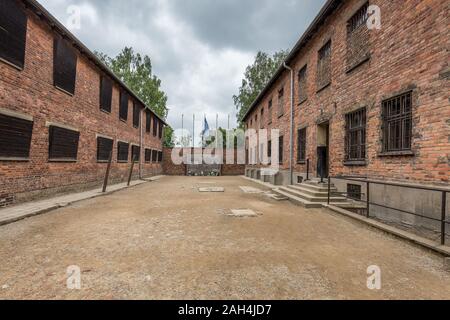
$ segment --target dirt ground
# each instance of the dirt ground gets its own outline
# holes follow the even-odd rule
[[[166,177],[159,181],[149,183],[111,195],[81,202],[71,206],[9,225],[0,227],[0,299],[444,299],[450,299],[450,273],[443,270],[443,257],[351,220],[321,209],[305,210],[286,201],[278,202],[263,194],[244,193],[239,186],[263,187],[238,177],[205,178],[185,177]],[[373,264],[381,268],[382,290],[368,290],[367,285],[367,268]],[[81,268],[81,290],[68,290],[66,269],[73,264]],[[259,217],[241,218],[228,216],[229,209],[251,209],[258,213]],[[199,193],[198,187],[225,187],[225,193]]]

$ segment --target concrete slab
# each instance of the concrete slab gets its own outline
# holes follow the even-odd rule
[[[257,217],[258,215],[257,213],[252,210],[248,209],[234,209],[236,210],[231,210],[231,214],[227,215],[229,216],[236,217]]]
[[[253,194],[257,194],[262,193],[265,192],[260,189],[252,187],[246,186],[240,186],[240,188],[244,193]]]
[[[203,188],[198,188],[199,192],[204,193],[221,193],[225,192],[225,188],[221,187],[207,187]]]

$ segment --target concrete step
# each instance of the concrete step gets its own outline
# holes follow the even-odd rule
[[[299,184],[297,185],[288,186],[288,187],[297,191],[298,191],[309,194],[312,196],[323,197],[327,197],[328,193],[328,189],[324,190],[309,187],[308,185]],[[338,191],[337,188],[332,188],[331,191],[333,193]]]
[[[311,190],[315,190],[321,192],[327,192],[328,190],[328,185],[326,184],[317,184],[305,182],[304,182],[300,184],[296,184],[296,186],[301,186],[307,188]],[[335,190],[333,191],[337,190],[335,186],[332,183],[331,187],[332,191]]]
[[[292,189],[291,187],[279,187],[279,189],[285,192],[297,197],[302,198],[309,202],[320,203],[327,203],[328,199],[328,197],[326,194],[320,197],[311,195],[296,189]],[[331,202],[339,203],[342,202],[347,202],[347,199],[344,197],[339,197],[333,196],[331,197],[330,198]]]
[[[274,189],[273,192],[285,197],[289,199],[289,201],[293,202],[294,204],[299,205],[306,208],[321,208],[323,204],[310,202],[306,200],[291,194],[280,189]]]

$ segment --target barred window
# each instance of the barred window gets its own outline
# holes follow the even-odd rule
[[[271,160],[272,154],[272,141],[268,141],[268,148],[267,152],[269,164],[273,163],[272,162],[272,158]]]
[[[30,121],[0,114],[0,157],[7,158],[29,158],[33,126],[33,121]]]
[[[279,89],[278,98],[278,115],[280,118],[283,114],[284,116],[284,89],[283,87],[280,91]]]
[[[102,137],[98,137],[97,140],[97,161],[108,161],[112,151],[113,147],[113,140],[111,139],[106,138]]]
[[[331,39],[319,50],[318,55],[318,60],[317,83],[319,90],[325,87],[331,83]]]
[[[112,89],[113,85],[112,81],[108,78],[104,76],[101,77],[100,88],[100,109],[107,112],[111,112],[112,94]]]
[[[162,151],[158,151],[158,162],[161,163],[163,159],[163,152]]]
[[[361,185],[349,184],[347,184],[347,194],[348,198],[356,200],[361,200],[362,198],[362,189]]]
[[[79,132],[58,127],[54,126],[49,126],[49,160],[76,160],[77,156],[79,140]]]
[[[264,106],[261,110],[260,123],[260,128],[263,129],[264,127]]]
[[[27,25],[27,16],[23,8],[18,1],[0,1],[0,58],[22,69],[24,66],[26,39]]]
[[[383,121],[383,152],[393,152],[410,151],[412,146],[412,92],[409,92],[384,101],[382,102]]]
[[[151,114],[149,110],[146,110],[146,132],[149,133],[151,132]]]
[[[140,120],[140,108],[138,103],[134,102],[133,103],[133,125],[135,128],[139,128]]]
[[[118,148],[117,153],[117,160],[120,162],[128,162],[129,154],[129,144],[125,142],[120,142],[119,140],[117,147]]]
[[[346,115],[346,160],[350,161],[355,160],[366,160],[366,122],[367,124],[366,108],[364,108],[351,113]]]
[[[306,141],[307,135],[306,137],[307,129],[305,128],[303,129],[299,129],[297,135],[297,162],[302,162],[306,160]]]
[[[126,92],[122,91],[120,94],[120,101],[119,118],[122,120],[127,121],[128,117],[128,95]]]
[[[72,46],[68,41],[60,37],[56,37],[54,40],[54,85],[58,88],[63,90],[68,93],[73,95],[75,92],[76,72],[77,62],[77,55],[74,48]]]
[[[347,23],[347,51],[346,55],[347,65],[347,72],[352,70],[366,61],[370,58],[370,34],[369,30],[366,25],[368,17],[368,12],[369,2],[366,2],[351,18]]]
[[[151,156],[152,152],[151,149],[145,149],[145,161],[146,163],[150,163],[151,161]]]
[[[299,71],[298,76],[299,96],[299,102],[301,103],[307,100],[307,66],[305,66]]]
[[[140,160],[140,147],[136,145],[132,145],[132,157],[136,163],[137,162]]]
[[[362,26],[365,26],[368,18],[368,14],[369,2],[366,2],[350,19],[347,23],[347,27],[348,33],[352,33],[353,32]]]

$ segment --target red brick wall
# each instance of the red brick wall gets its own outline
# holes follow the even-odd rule
[[[315,172],[317,157],[317,123],[330,120],[330,162],[332,175],[358,175],[373,178],[441,184],[448,184],[450,177],[450,108],[448,94],[450,69],[447,49],[450,43],[448,24],[448,0],[415,0],[401,1],[379,0],[370,2],[381,7],[382,23],[381,30],[370,31],[369,39],[371,59],[348,74],[346,22],[365,1],[353,0],[346,2],[328,19],[311,40],[297,55],[291,65],[295,71],[295,125],[294,154],[297,154],[296,137],[297,129],[307,126],[307,156],[311,161],[311,167]],[[414,156],[381,157],[381,101],[409,89],[413,90],[413,146]],[[289,168],[290,74],[285,71],[246,120],[248,125],[253,118],[253,128],[257,129],[254,116],[264,107],[266,116],[268,101],[273,97],[274,113],[272,125],[268,126],[265,115],[265,128],[279,128],[285,137],[283,170]],[[368,108],[367,133],[367,166],[344,166],[345,152],[345,114],[364,106]],[[330,86],[319,92],[316,84],[317,70],[317,52],[330,38],[332,42],[332,82]],[[308,100],[299,105],[297,72],[308,63]],[[285,112],[282,118],[276,117],[277,92],[283,85],[285,92]],[[306,166],[298,164],[294,166],[296,172],[306,173]]]
[[[182,176],[186,175],[186,165],[182,164],[178,165],[174,164],[171,158],[173,150],[177,151],[181,155],[181,151],[177,148],[173,149],[169,148],[164,148],[163,165],[163,172],[165,175]],[[222,176],[231,176],[244,175],[245,171],[245,165],[241,164],[237,164],[237,152],[235,149],[235,157],[234,164],[226,164],[226,150],[223,151],[224,157],[224,163],[222,166]],[[200,154],[200,149],[196,149],[195,153],[199,152]],[[186,149],[188,150],[192,152],[192,149]]]
[[[56,89],[53,85],[53,38],[54,34],[48,25],[36,17],[31,11],[27,11],[29,16],[28,23],[25,64],[24,70],[20,71],[0,61],[0,108],[32,116],[34,121],[33,132],[29,162],[0,161],[0,207],[7,197],[8,204],[14,201],[23,201],[60,192],[79,190],[96,186],[102,183],[106,167],[106,163],[97,163],[96,154],[96,134],[114,138],[113,163],[110,182],[126,181],[131,161],[125,164],[117,164],[117,139],[136,144],[140,144],[140,130],[132,127],[132,102],[130,98],[128,122],[119,121],[119,87],[115,84],[113,88],[112,110],[110,114],[99,110],[100,70],[83,55],[78,52],[77,76],[75,93],[73,97]],[[58,123],[76,128],[80,131],[77,163],[53,163],[48,161],[48,129],[46,122]],[[162,150],[162,141],[145,132],[144,126],[144,147]],[[143,175],[151,175],[163,172],[161,164],[142,164]],[[134,177],[138,176],[139,166],[135,165]],[[144,159],[144,148],[142,148],[142,162]],[[144,125],[146,120],[142,119]]]

